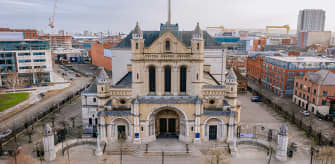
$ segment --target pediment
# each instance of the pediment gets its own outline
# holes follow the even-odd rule
[[[145,49],[145,53],[190,53],[191,51],[191,49],[186,46],[183,42],[179,40],[177,36],[172,32],[170,30],[166,30],[162,35],[157,38],[149,47]],[[169,42],[170,46],[170,50],[167,50],[166,47],[167,42]]]

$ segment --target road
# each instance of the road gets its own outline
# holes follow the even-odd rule
[[[298,148],[297,152],[294,153],[294,158],[288,160],[287,164],[300,164],[309,162],[310,155],[309,153],[311,144],[312,144],[311,140],[306,137],[305,132],[301,130],[286,120],[280,115],[275,112],[271,107],[261,102],[250,102],[251,94],[249,93],[246,95],[239,95],[239,100],[242,106],[241,117],[241,124],[245,126],[251,127],[255,125],[261,125],[268,129],[278,129],[284,124],[288,126],[289,132],[289,143],[294,142],[297,144]],[[261,151],[255,147],[251,146],[239,145],[239,156],[232,161],[233,164],[242,164],[246,163],[251,164],[263,164],[267,163],[267,152]],[[271,164],[276,164],[281,162],[276,160],[274,156],[272,158]]]
[[[57,94],[44,99],[41,101],[22,111],[10,118],[0,122],[0,131],[7,130],[5,129],[21,126],[23,126],[25,121],[31,120],[31,119],[35,118],[38,114],[43,112],[49,109],[49,107],[61,101],[66,97],[75,93],[82,88],[88,84],[89,84],[91,78],[87,77],[80,77],[73,81],[71,87],[67,88],[63,90]]]

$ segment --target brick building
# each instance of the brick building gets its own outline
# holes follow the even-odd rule
[[[267,88],[271,89],[274,93],[278,95],[282,95],[291,96],[293,93],[294,84],[294,80],[296,76],[304,76],[308,72],[313,72],[318,71],[322,69],[328,69],[335,73],[335,59],[319,57],[309,57],[277,56],[266,56],[264,62],[262,66],[262,82],[265,86]]]
[[[51,35],[51,41],[52,39],[51,45],[52,43],[51,47],[54,49],[59,48],[71,49],[72,47],[72,36],[68,35]],[[39,36],[40,39],[43,39],[50,40],[50,35],[48,34],[44,35]]]
[[[250,52],[246,60],[247,66],[246,65],[247,78],[254,81],[261,82],[262,76],[263,64],[265,56],[283,56],[282,54],[275,52]]]
[[[0,28],[0,32],[22,32],[23,34],[23,38],[26,39],[37,39],[39,38],[37,30],[33,29],[16,29],[4,28]]]
[[[112,63],[111,50],[109,49],[105,49],[103,44],[93,43],[91,45],[90,53],[89,51],[91,58],[93,66],[94,65],[100,67],[104,67],[106,70],[111,71],[112,71]]]
[[[294,82],[295,83],[294,88],[294,94],[292,100],[294,103],[306,110],[308,110],[314,113],[318,112],[323,115],[329,114],[329,110],[330,106],[327,100],[329,96],[335,96],[335,75],[333,72],[326,70],[322,70],[315,72],[310,72],[301,77],[297,77]]]
[[[226,69],[230,69],[233,66],[236,71],[240,72],[241,75],[246,76],[247,57],[247,55],[241,54],[227,54],[226,59]]]

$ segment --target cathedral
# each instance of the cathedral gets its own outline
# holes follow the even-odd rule
[[[161,25],[161,34],[150,45],[146,45],[140,25],[137,23],[133,31],[131,40],[132,64],[128,66],[128,73],[113,86],[109,77],[102,67],[94,84],[86,91],[82,93],[82,109],[84,134],[96,133],[101,141],[108,143],[116,142],[120,139],[124,139],[135,144],[147,143],[162,138],[177,139],[184,142],[200,143],[212,140],[223,142],[233,142],[240,119],[240,106],[237,99],[237,78],[233,70],[228,71],[224,84],[220,84],[211,74],[211,69],[209,65],[204,65],[204,43],[203,32],[197,23],[187,46],[176,34],[179,24],[171,24],[170,18],[167,23]]]

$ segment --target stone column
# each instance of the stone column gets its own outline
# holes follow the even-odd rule
[[[174,66],[172,69],[172,92],[174,96],[177,96],[178,94],[178,70],[177,66]]]
[[[99,134],[100,136],[99,131],[98,129],[97,136],[97,147],[95,153],[96,156],[100,156],[104,154],[103,153],[101,150],[100,143],[100,138]]]
[[[157,68],[156,75],[157,73],[156,79],[156,83],[157,89],[156,91],[158,96],[161,96],[163,92],[162,77],[162,68],[163,67],[159,66]]]
[[[47,161],[52,161],[56,159],[56,154],[54,142],[54,134],[53,130],[50,126],[49,124],[46,124],[43,129],[43,139],[44,155],[44,159]]]
[[[280,133],[278,135],[277,145],[276,158],[281,161],[286,161],[287,159],[287,155],[288,139],[288,127],[285,125],[283,125],[280,129]]]
[[[136,99],[134,103],[134,144],[141,144],[140,132],[139,115],[139,103],[137,99]],[[129,125],[129,131],[131,131],[131,130],[130,126],[132,125]],[[131,132],[128,133],[131,134]]]
[[[101,139],[102,141],[107,142],[106,127],[105,120],[103,116],[100,116],[100,129],[101,135],[100,133]]]
[[[195,134],[194,143],[201,143],[200,134],[200,113],[201,103],[202,103],[199,97],[196,103],[196,111],[195,126]]]
[[[112,128],[111,124],[107,124],[107,142],[110,141],[111,143],[112,139],[111,141],[112,137],[112,133],[111,129],[112,131],[111,127]]]

